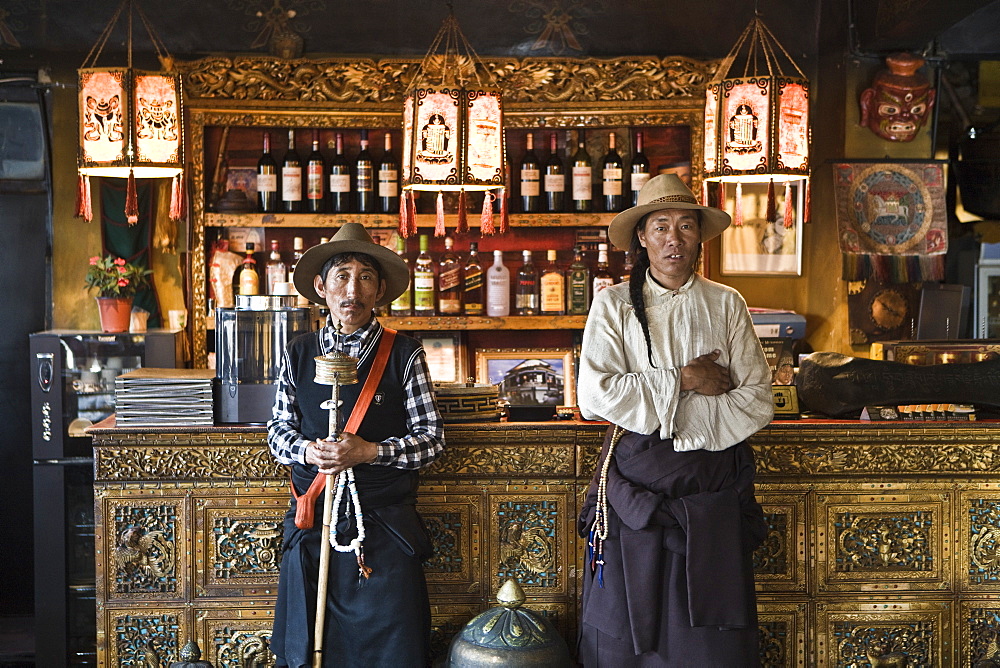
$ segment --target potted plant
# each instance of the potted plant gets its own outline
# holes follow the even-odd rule
[[[90,257],[90,264],[85,279],[85,285],[88,290],[96,290],[102,328],[103,332],[125,332],[129,330],[132,302],[137,290],[148,284],[151,270],[128,263],[124,259],[108,255],[104,257],[96,256]]]

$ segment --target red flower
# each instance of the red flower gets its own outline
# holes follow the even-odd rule
[[[99,256],[94,256],[90,258],[89,263],[92,266],[97,265],[100,259]]]
[[[117,269],[120,274],[123,274],[127,273],[128,270],[124,267],[122,266],[118,266]]]
[[[127,286],[129,282],[128,279],[120,278],[117,283],[119,287],[123,287]]]
[[[114,260],[114,264],[118,265],[120,267],[125,265],[126,261],[122,258],[118,258]]]

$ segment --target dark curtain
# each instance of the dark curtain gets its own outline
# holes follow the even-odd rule
[[[101,178],[102,235],[103,253],[123,258],[128,262],[147,269],[151,268],[151,244],[155,221],[156,201],[156,187],[152,179],[136,179],[136,188],[138,207],[138,222],[132,225],[128,224],[124,211],[125,206],[127,181],[122,179]],[[151,328],[163,327],[158,298],[153,280],[147,286],[136,293],[132,308],[142,308],[150,313],[146,324]]]

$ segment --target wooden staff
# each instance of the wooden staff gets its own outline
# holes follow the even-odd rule
[[[318,584],[315,615],[313,668],[321,668],[323,660],[324,631],[325,623],[326,601],[328,588],[331,547],[330,539],[332,518],[335,476],[327,474],[325,484],[325,492]],[[328,426],[330,440],[339,440],[338,416],[339,410],[339,380],[335,375],[333,383]]]

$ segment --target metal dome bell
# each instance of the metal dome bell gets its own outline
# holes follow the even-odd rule
[[[520,607],[526,599],[524,592],[515,579],[508,579],[498,592],[497,599],[499,605],[480,614],[465,625],[460,633],[456,635],[450,646],[448,667],[453,668],[475,668],[489,666],[567,668],[575,665],[566,643],[549,620],[534,612]]]

